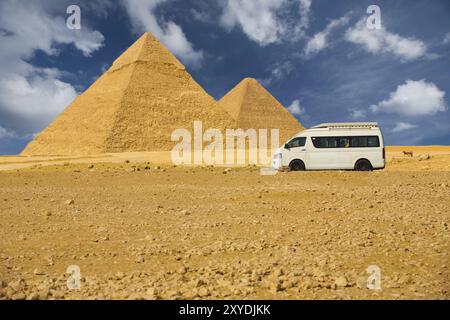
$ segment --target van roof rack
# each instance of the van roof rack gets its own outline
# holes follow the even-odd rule
[[[376,122],[354,122],[352,123],[325,123],[312,127],[313,129],[326,128],[368,128],[379,127],[379,124]]]

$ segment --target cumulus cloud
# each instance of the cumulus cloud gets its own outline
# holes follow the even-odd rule
[[[374,112],[380,112],[395,113],[407,116],[414,116],[433,115],[446,110],[446,107],[444,98],[446,93],[442,91],[433,83],[427,82],[424,80],[417,81],[407,80],[406,83],[397,87],[396,91],[391,93],[389,98],[371,106],[370,109]]]
[[[404,122],[398,122],[394,128],[392,130],[393,133],[397,133],[409,130],[416,128],[417,128],[417,126],[410,123]]]
[[[154,11],[161,5],[168,0],[123,0],[124,5],[129,16],[134,29],[135,33],[151,32],[172,52],[185,63],[193,67],[199,67],[203,58],[203,52],[195,50],[193,46],[188,40],[182,28],[173,21],[159,21]]]
[[[448,33],[444,36],[443,43],[445,44],[449,44],[450,42],[450,32]]]
[[[383,28],[378,30],[372,30],[367,28],[365,19],[362,19],[353,26],[346,31],[345,38],[348,41],[360,45],[368,52],[374,54],[378,54],[382,53],[387,54],[392,54],[406,61],[415,60],[424,56],[425,56],[427,49],[426,45],[422,41],[412,38],[406,38],[394,33],[392,33]]]
[[[333,31],[338,28],[347,25],[349,21],[349,16],[345,16],[338,19],[335,19],[329,22],[329,23],[324,30],[314,35],[307,43],[304,51],[305,57],[309,57],[323,50],[328,47],[329,43],[329,39]]]
[[[290,113],[295,116],[300,116],[305,114],[306,112],[306,110],[300,105],[300,101],[297,99],[298,100],[294,100],[288,108],[287,108]]]
[[[241,27],[244,33],[252,40],[264,46],[279,41],[282,33],[284,32],[284,25],[278,18],[276,12],[287,2],[284,0],[261,0],[257,1],[235,0],[227,0],[225,6],[224,11],[220,21],[222,26],[229,30],[233,29],[237,25]]]
[[[260,0],[256,1],[240,0],[225,0],[222,15],[220,19],[221,26],[230,31],[239,26],[249,39],[263,46],[279,42],[286,39],[294,40],[303,36],[305,31],[309,25],[309,20],[311,4],[311,0]],[[282,12],[288,8],[292,8],[294,6],[298,9],[299,15],[295,22],[290,21]]]
[[[0,69],[0,125],[7,126],[9,130],[19,137],[28,136],[41,130],[75,98],[78,94],[73,86],[60,80],[64,72],[57,69],[36,67],[27,61],[39,50],[48,55],[53,56],[58,54],[58,46],[62,44],[71,44],[85,56],[89,56],[95,51],[102,47],[104,39],[103,35],[97,31],[92,30],[84,23],[81,30],[70,30],[66,27],[65,16],[65,9],[61,12],[61,16],[51,14],[48,3],[44,1],[15,1],[7,0],[0,3],[0,57],[1,62]]]

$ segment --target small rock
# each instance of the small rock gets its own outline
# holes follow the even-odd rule
[[[135,260],[136,263],[141,263],[145,262],[145,260],[144,256],[138,256]]]
[[[274,281],[269,284],[269,288],[270,292],[275,293],[282,291],[282,287],[280,282],[278,281]]]
[[[188,210],[182,210],[180,213],[187,216],[191,214]]]
[[[179,274],[186,274],[187,272],[187,268],[184,266],[182,266],[178,271]]]
[[[358,277],[356,281],[356,284],[357,288],[362,289],[366,289],[367,287],[367,278],[365,277]]]
[[[26,300],[26,298],[25,294],[21,293],[17,293],[12,296],[12,300]]]
[[[201,287],[198,291],[198,295],[201,297],[206,297],[210,295],[210,293],[208,289],[204,287],[202,289]]]
[[[126,275],[122,272],[118,272],[115,274],[116,280],[120,280],[124,278],[125,276]]]
[[[420,155],[419,157],[419,161],[426,161],[431,159],[431,156],[428,154],[423,154],[425,155]]]
[[[158,295],[158,293],[156,289],[154,288],[150,288],[146,290],[146,298],[150,300],[156,300]]]
[[[36,275],[45,275],[45,273],[41,270],[37,268],[35,270],[34,268],[33,274]]]
[[[24,288],[25,284],[24,280],[20,278],[18,280],[10,282],[8,285],[9,289],[10,288],[15,292],[20,291]]]
[[[346,287],[348,286],[348,282],[346,278],[347,277],[342,276],[340,277],[338,277],[335,282],[335,285],[340,288]]]
[[[70,200],[68,200],[64,203],[67,205],[74,205],[75,203],[76,202],[72,199]]]

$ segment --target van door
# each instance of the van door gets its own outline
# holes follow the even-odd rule
[[[308,149],[308,157],[309,169],[316,170],[336,169],[338,165],[339,160],[338,147],[339,142],[337,137],[311,137],[312,143],[309,151]]]
[[[283,153],[283,165],[287,167],[288,166],[289,166],[292,161],[297,159],[302,160],[305,164],[306,166],[306,137],[296,137],[286,144]]]

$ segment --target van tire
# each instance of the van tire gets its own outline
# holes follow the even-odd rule
[[[304,171],[306,170],[304,162],[300,160],[294,160],[289,164],[290,171]]]
[[[355,170],[358,171],[371,171],[373,170],[373,166],[371,164],[369,160],[365,159],[361,159],[357,161],[355,165]]]

